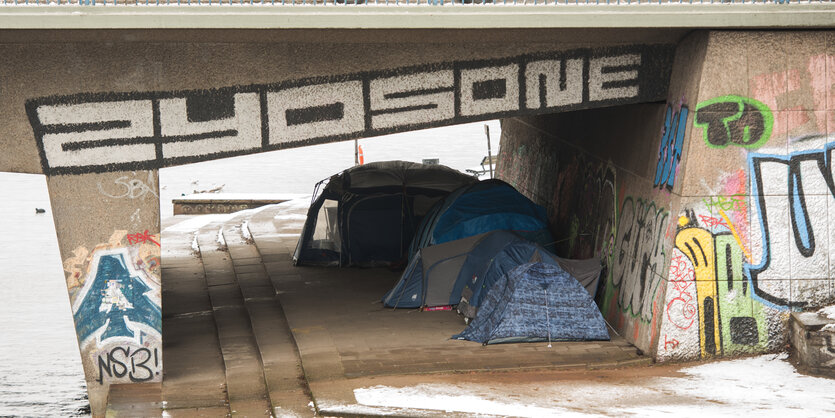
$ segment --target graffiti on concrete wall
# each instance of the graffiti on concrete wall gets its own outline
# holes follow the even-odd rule
[[[99,245],[91,251],[81,247],[74,251],[75,256],[65,260],[65,269],[69,275],[68,283],[70,290],[74,321],[86,369],[95,370],[96,381],[101,384],[154,381],[161,379],[161,306],[159,234],[150,234],[146,231],[130,235],[125,231],[116,231],[108,243]]]
[[[615,239],[617,206],[616,191],[616,175],[613,165],[606,163],[589,161],[581,154],[559,153],[569,158],[562,158],[559,165],[559,171],[549,207],[549,222],[555,237],[562,237],[556,244],[557,252],[564,257],[582,259],[598,256],[608,265]]]
[[[43,171],[46,175],[147,169],[256,152],[482,120],[512,115],[547,113],[600,106],[654,101],[663,97],[671,69],[673,47],[666,45],[646,45],[595,49],[580,49],[479,61],[455,61],[416,67],[287,81],[274,84],[239,86],[205,90],[163,92],[95,93],[33,99],[25,105],[39,147]]]
[[[712,189],[702,180],[710,195],[699,199],[679,218],[668,278],[665,313],[658,344],[658,358],[693,358],[759,352],[779,347],[785,325],[779,313],[831,302],[829,242],[831,238],[829,208],[835,197],[835,179],[832,172],[832,155],[835,144],[827,135],[805,135],[788,143],[805,145],[797,151],[786,153],[748,152],[746,158],[747,165],[736,172],[724,174],[720,188]],[[705,141],[714,148],[729,145],[757,148],[769,140],[768,117],[752,117],[744,122],[750,130],[731,125],[744,119],[733,117],[726,120],[725,139],[720,141],[709,138],[721,130],[711,131],[710,118],[700,118],[704,107],[700,103],[694,124],[703,131]],[[727,103],[730,97],[738,104],[754,103],[758,108],[749,112],[761,115],[770,114],[770,110],[761,103],[735,96],[724,96],[711,103]],[[825,144],[817,148],[806,144]]]
[[[651,320],[654,314],[652,303],[658,286],[667,268],[665,244],[664,240],[668,226],[669,211],[659,207],[654,202],[627,196],[623,202],[619,214],[615,248],[612,261],[611,283],[618,292],[617,304],[621,310],[645,321]]]
[[[659,150],[655,176],[653,186],[672,191],[678,171],[679,163],[681,159],[686,131],[686,126],[689,110],[686,105],[679,105],[677,109],[673,109],[672,105],[668,104],[666,110],[661,142]]]
[[[783,155],[753,153],[748,156],[750,174],[752,203],[752,224],[760,226],[752,229],[752,245],[760,257],[746,269],[760,302],[779,309],[804,307],[807,303],[804,297],[793,297],[787,286],[764,288],[771,281],[789,278],[795,280],[825,279],[829,277],[829,216],[828,206],[835,202],[835,182],[832,171],[832,156],[835,142],[829,142],[822,149],[806,150]]]
[[[696,216],[695,211],[689,210],[679,218],[675,242],[674,258],[671,264],[669,278],[673,285],[667,288],[667,309],[662,335],[685,342],[703,358],[719,355],[726,355],[755,352],[765,350],[768,343],[767,324],[763,306],[755,301],[755,291],[746,277],[744,269],[749,256],[732,221],[723,213],[723,223],[706,224],[700,221],[703,215]]]
[[[641,346],[651,346],[657,339],[656,324],[661,316],[664,291],[664,277],[667,267],[667,249],[664,248],[669,224],[669,211],[649,200],[626,196],[622,201],[617,218],[617,227],[607,280],[604,292],[600,302],[601,311],[613,327]]]
[[[763,103],[750,98],[733,95],[729,95],[714,98],[700,103],[695,108],[694,126],[701,128],[704,141],[710,148],[722,148],[733,145],[751,149],[759,148],[770,139],[774,121],[774,117],[771,110]]]

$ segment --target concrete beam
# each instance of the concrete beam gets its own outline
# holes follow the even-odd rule
[[[599,5],[593,4],[499,5],[402,6],[277,5],[205,6],[94,6],[4,7],[0,13],[0,29],[304,29],[397,29],[418,28],[437,29],[444,28],[467,29],[485,28],[496,29],[519,28],[729,28],[830,28],[835,20],[835,3],[805,4],[627,4]]]

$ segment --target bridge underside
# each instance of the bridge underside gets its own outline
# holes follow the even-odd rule
[[[0,72],[4,75],[2,102],[6,122],[0,129],[0,171],[46,173],[71,303],[94,414],[102,413],[109,384],[163,381],[163,351],[168,337],[161,319],[178,306],[163,306],[166,274],[160,232],[158,169],[167,166],[284,148],[497,118],[503,119],[498,175],[547,208],[553,234],[561,240],[560,255],[581,258],[599,254],[606,263],[606,288],[598,303],[608,320],[626,340],[657,359],[694,359],[775,350],[784,346],[786,312],[832,302],[835,290],[830,252],[833,187],[829,135],[835,125],[835,31],[730,32],[651,29],[611,30],[515,30],[243,31],[2,31]]]

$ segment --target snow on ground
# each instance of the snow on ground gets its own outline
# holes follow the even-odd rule
[[[229,214],[212,214],[195,216],[165,228],[164,228],[162,232],[192,232],[196,231],[212,222],[225,222],[240,214],[238,213],[233,213]]]
[[[787,355],[763,355],[755,357],[714,362],[680,369],[682,377],[658,377],[626,381],[575,380],[528,383],[504,383],[500,385],[472,384],[424,384],[401,388],[378,386],[355,389],[354,394],[359,404],[370,406],[427,409],[450,412],[531,417],[552,416],[668,416],[674,414],[681,416],[744,416],[752,414],[758,416],[835,416],[835,380],[801,375],[786,360]]]
[[[251,233],[248,226],[249,222],[245,220],[246,221],[243,221],[240,228],[241,228],[241,235],[242,239],[246,242],[250,242],[250,244],[253,240]]]
[[[818,313],[819,315],[827,317],[829,319],[835,320],[835,305],[825,307],[819,310]]]
[[[281,200],[286,201],[296,199],[306,195],[295,193],[230,193],[220,192],[218,193],[201,193],[184,195],[176,198],[178,200],[200,201],[205,200],[265,200],[272,201]]]

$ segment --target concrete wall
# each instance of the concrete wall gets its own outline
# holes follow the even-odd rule
[[[835,32],[696,32],[678,46],[666,103],[580,111],[561,115],[504,119],[499,175],[548,208],[561,255],[580,257],[600,254],[608,267],[607,287],[598,301],[607,320],[631,341],[660,360],[683,360],[784,349],[788,311],[809,309],[835,301],[834,260],[829,248],[835,229],[835,185],[830,158],[835,120]]]
[[[653,187],[657,163],[650,157],[658,151],[658,128],[663,122],[665,108],[664,104],[645,104],[574,112],[544,117],[503,119],[501,148],[498,169],[499,176],[546,208],[559,255],[574,258],[587,258],[598,254],[606,265],[605,282],[597,299],[607,321],[629,340],[648,352],[657,340],[659,304],[664,297],[671,227],[670,212],[678,210],[676,195]]]
[[[667,299],[668,308],[658,347],[660,359],[687,359],[784,349],[788,311],[810,309],[835,300],[833,293],[833,258],[830,247],[835,229],[835,190],[829,151],[835,145],[830,133],[834,131],[835,32],[711,32],[707,38],[697,97],[693,96],[687,128],[689,136],[682,160],[686,170],[682,186],[682,211],[677,214],[678,224],[672,258]]]
[[[114,383],[157,382],[162,380],[163,362],[162,353],[161,252],[157,171],[137,171],[48,177],[47,182],[74,322],[92,410],[97,414],[104,409],[109,385]]]

